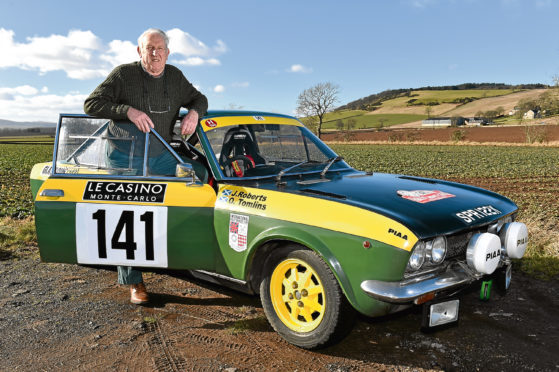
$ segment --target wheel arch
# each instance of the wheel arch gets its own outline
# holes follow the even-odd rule
[[[245,277],[255,293],[259,293],[259,287],[264,274],[265,263],[269,256],[271,251],[293,244],[315,252],[328,266],[334,275],[347,300],[355,307],[355,297],[349,279],[343,270],[338,260],[325,243],[318,237],[303,230],[283,227],[274,227],[261,233],[252,241],[251,252],[245,264]]]

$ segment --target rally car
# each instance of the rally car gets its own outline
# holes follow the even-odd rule
[[[123,265],[141,268],[187,270],[196,275],[231,283],[261,297],[263,309],[272,327],[289,342],[303,348],[320,348],[337,341],[350,330],[354,310],[373,318],[421,304],[424,309],[424,328],[457,321],[460,289],[495,278],[505,290],[511,282],[511,260],[523,257],[528,241],[527,225],[515,221],[517,207],[510,199],[480,188],[439,180],[401,175],[364,172],[351,167],[294,117],[262,112],[216,111],[207,113],[190,139],[177,136],[167,144],[155,130],[145,134],[136,130],[134,124],[78,115],[60,115],[52,162],[35,165],[30,176],[35,205],[36,227],[42,261],[91,265]],[[115,148],[126,154],[124,164],[113,162]],[[171,167],[159,167],[154,159],[171,158]],[[119,136],[116,127],[126,125],[128,137]]]

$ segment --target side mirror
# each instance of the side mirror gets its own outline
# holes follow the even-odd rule
[[[189,185],[203,186],[202,182],[198,181],[193,167],[192,164],[188,163],[178,163],[176,166],[175,176],[179,178],[191,178],[191,181],[186,184]]]

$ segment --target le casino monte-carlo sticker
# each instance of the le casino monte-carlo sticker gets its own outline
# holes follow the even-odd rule
[[[115,201],[128,202],[136,202],[163,203],[167,185],[163,183],[120,182],[110,181],[88,181],[84,191],[83,200]]]

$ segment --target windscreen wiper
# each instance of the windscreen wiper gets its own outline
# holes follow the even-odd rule
[[[277,183],[279,183],[281,180],[282,176],[286,174],[288,172],[300,166],[311,163],[317,163],[317,161],[311,160],[307,160],[302,162],[301,162],[289,167],[282,170],[277,174],[275,178]]]
[[[324,169],[322,170],[320,174],[321,178],[324,178],[326,173],[333,164],[338,161],[343,160],[343,157],[341,156],[337,156],[328,160],[328,162]]]

